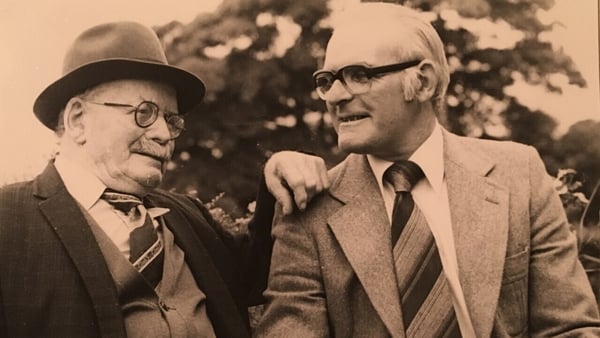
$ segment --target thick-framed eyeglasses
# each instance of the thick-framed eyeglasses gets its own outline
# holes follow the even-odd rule
[[[149,101],[143,101],[136,106],[128,104],[109,102],[96,102],[82,99],[84,102],[103,106],[121,108],[127,108],[134,113],[134,118],[137,125],[141,128],[147,128],[157,121],[160,109],[156,103]],[[177,113],[164,112],[163,114],[172,138],[173,139],[177,138],[185,128],[185,121],[182,115]]]
[[[337,71],[320,70],[315,72],[313,75],[317,93],[322,100],[327,100],[327,95],[336,80],[339,80],[344,86],[348,92],[354,95],[362,94],[367,92],[371,89],[372,78],[379,75],[400,71],[417,65],[423,60],[414,60],[406,62],[398,63],[375,67],[368,67],[361,65],[350,65],[343,67]]]

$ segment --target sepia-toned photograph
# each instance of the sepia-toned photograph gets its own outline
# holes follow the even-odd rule
[[[534,337],[600,337],[600,92],[599,1],[590,0],[267,0],[147,1],[3,0],[0,4],[0,41],[4,42],[0,65],[0,216],[0,337]]]

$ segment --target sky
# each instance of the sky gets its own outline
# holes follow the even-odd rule
[[[35,98],[48,85],[60,77],[63,57],[66,50],[77,35],[87,28],[106,22],[122,20],[133,20],[150,26],[167,24],[175,19],[183,23],[190,23],[198,13],[215,11],[221,0],[179,0],[175,1],[155,0],[150,1],[130,0],[105,0],[99,1],[77,0],[0,0],[0,40],[3,44],[0,56],[0,155],[2,162],[0,169],[0,184],[7,182],[30,178],[44,167],[56,144],[54,135],[35,118],[32,108]]]
[[[0,56],[0,154],[2,161],[0,168],[0,184],[30,178],[44,167],[55,146],[55,139],[52,133],[37,121],[32,112],[32,105],[38,94],[49,84],[60,77],[63,56],[71,41],[83,30],[100,23],[118,20],[133,20],[149,25],[163,25],[175,19],[183,23],[190,23],[197,14],[214,10],[221,0],[182,0],[174,1],[106,0],[100,1],[66,0],[1,0],[0,5],[0,40],[3,44]],[[540,18],[548,22],[561,22],[547,38],[558,48],[563,48],[572,58],[588,82],[588,88],[580,89],[564,84],[564,95],[550,95],[539,88],[533,88],[521,82],[512,89],[522,103],[548,112],[560,122],[559,131],[564,132],[575,121],[591,118],[600,119],[600,98],[598,62],[598,3],[592,0],[557,0],[554,8],[548,13],[540,13]],[[358,0],[336,0],[335,9]]]

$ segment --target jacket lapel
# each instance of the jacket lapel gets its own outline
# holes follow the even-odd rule
[[[390,227],[382,197],[375,179],[365,156],[355,155],[350,155],[346,161],[338,180],[331,185],[330,194],[344,204],[337,212],[331,215],[328,221],[331,229],[362,285],[374,308],[391,334],[395,336],[404,331],[397,284],[393,266]]]
[[[118,300],[115,286],[104,259],[93,234],[84,216],[77,203],[67,191],[54,166],[51,162],[41,175],[36,178],[34,185],[34,194],[42,199],[38,206],[47,219],[49,224],[54,231],[72,260],[81,277],[90,297],[96,313],[98,325],[102,336],[125,336],[124,324]]]
[[[448,188],[448,196],[461,285],[476,335],[481,337],[490,336],[499,295],[508,237],[508,191],[488,176],[494,170],[494,163],[484,154],[471,147],[459,137],[444,131],[445,176]]]

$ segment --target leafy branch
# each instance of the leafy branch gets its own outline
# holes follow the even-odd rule
[[[582,185],[576,171],[571,169],[560,169],[555,180],[555,187],[560,196],[572,230],[575,234],[577,238],[578,248],[578,256],[586,272],[596,297],[597,302],[600,306],[600,184],[598,184],[592,193],[589,200],[581,193],[577,191]]]

